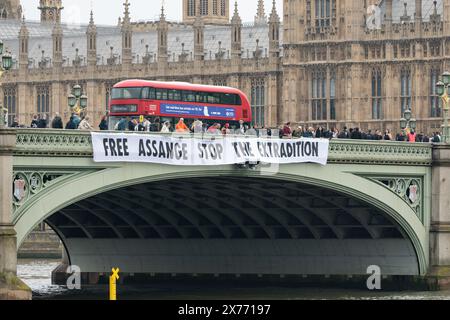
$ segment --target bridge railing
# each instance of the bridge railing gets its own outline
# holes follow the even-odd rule
[[[432,145],[424,143],[412,143],[389,141],[377,141],[355,140],[334,139],[330,141],[329,156],[329,163],[380,164],[407,165],[431,166],[432,162]],[[93,153],[91,133],[86,131],[70,130],[28,129],[16,129],[16,147],[14,152],[14,156],[80,157],[92,157]],[[202,135],[192,134],[178,134],[175,136],[186,138],[193,138],[191,137],[210,139],[221,139],[225,136],[206,134]],[[147,134],[160,135],[174,135],[153,132]],[[125,134],[135,134],[132,132],[122,132]]]

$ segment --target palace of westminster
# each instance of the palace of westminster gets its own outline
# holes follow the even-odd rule
[[[88,26],[61,22],[63,0],[39,0],[38,8],[41,12],[41,21],[29,21],[22,17],[21,0],[0,0],[0,37],[13,56],[14,68],[4,74],[0,99],[8,108],[10,120],[17,116],[20,123],[29,125],[33,114],[53,114],[58,111],[67,121],[70,113],[66,98],[75,84],[80,84],[88,98],[88,111],[96,128],[106,111],[112,86],[120,80],[134,78],[168,81],[178,81],[237,87],[247,94],[251,102],[255,125],[278,126],[284,122],[313,126],[359,127],[363,129],[397,130],[404,110],[410,108],[418,123],[418,130],[428,133],[439,130],[442,122],[442,104],[436,94],[435,85],[443,71],[450,70],[450,0],[284,0],[282,18],[276,11],[275,0],[267,15],[263,0],[255,1],[255,20],[250,23],[242,23],[237,2],[230,10],[229,0],[182,0],[183,20],[179,22],[167,21],[163,8],[157,21],[132,21],[130,13],[130,2],[125,0],[123,15],[114,26],[96,26],[92,12]]]

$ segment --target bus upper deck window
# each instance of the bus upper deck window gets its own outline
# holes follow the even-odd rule
[[[183,101],[188,102],[195,102],[196,100],[196,96],[194,92],[188,91],[183,91]]]
[[[142,99],[148,99],[149,95],[149,89],[148,87],[144,87],[142,90]]]
[[[149,88],[149,94],[148,98],[152,100],[155,100],[156,98],[156,92],[155,88]]]
[[[168,100],[177,101],[181,100],[181,92],[178,90],[169,90],[168,96]]]
[[[156,99],[159,100],[168,100],[168,93],[166,89],[157,89],[156,92]]]

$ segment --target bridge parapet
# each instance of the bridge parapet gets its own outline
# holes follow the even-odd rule
[[[360,164],[405,165],[431,166],[432,162],[432,144],[411,144],[403,142],[383,141],[347,140],[332,140],[330,144],[329,155],[329,163]],[[14,156],[38,156],[61,157],[92,157],[93,153],[91,137],[90,132],[34,129],[17,129],[16,148],[14,152]],[[204,137],[208,139],[214,138],[219,139],[224,137],[218,136],[205,135]],[[193,136],[183,134],[178,136],[189,138]],[[163,135],[160,133],[150,133],[157,135]]]

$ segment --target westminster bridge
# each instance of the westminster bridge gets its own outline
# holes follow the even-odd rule
[[[0,175],[2,183],[0,193],[0,281],[15,283],[17,249],[32,230],[43,221],[49,224],[60,237],[66,250],[68,264],[79,266],[83,272],[107,273],[115,266],[127,273],[239,275],[366,275],[368,266],[379,266],[383,275],[408,275],[423,276],[444,271],[450,266],[450,146],[377,141],[334,140],[330,142],[328,164],[285,164],[272,168],[258,167],[251,169],[229,165],[219,166],[176,166],[136,163],[97,163],[93,161],[92,139],[89,132],[20,129],[0,131]]]

